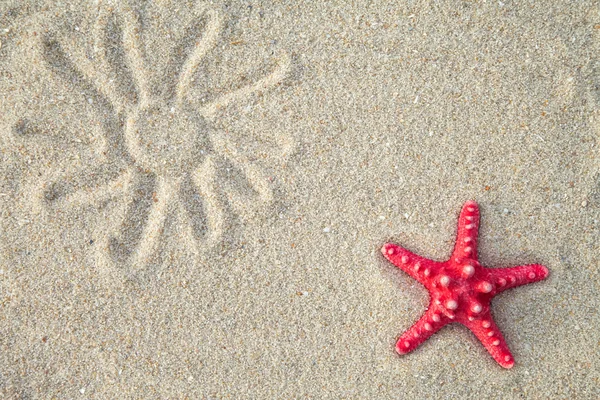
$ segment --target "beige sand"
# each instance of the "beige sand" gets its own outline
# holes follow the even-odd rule
[[[600,12],[597,2],[427,1],[395,2],[227,2],[158,1],[30,2],[3,0],[0,9],[0,398],[16,398],[421,398],[598,398],[600,394],[599,272],[600,168],[597,145],[600,130]],[[547,281],[508,292],[495,300],[493,313],[517,361],[513,370],[499,368],[472,334],[459,325],[447,327],[410,355],[399,357],[394,350],[395,339],[421,315],[428,301],[425,289],[384,260],[378,248],[390,239],[426,257],[443,260],[452,251],[457,213],[466,199],[476,199],[481,205],[480,260],[489,268],[537,262],[548,266],[552,275]]]

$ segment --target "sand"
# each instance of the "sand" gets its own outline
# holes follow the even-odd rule
[[[56,2],[2,0],[0,12],[0,397],[9,399],[296,398],[411,398],[592,399],[600,397],[600,274],[600,164],[597,145],[600,128],[600,8],[595,1],[336,2],[124,1]],[[400,357],[394,351],[395,340],[426,310],[427,290],[381,257],[379,248],[389,240],[431,259],[446,260],[452,249],[460,206],[470,198],[481,204],[480,262],[494,268],[540,262],[551,270],[546,281],[508,291],[494,300],[493,313],[517,362],[512,370],[499,367],[467,328],[454,324],[443,329],[413,353]]]

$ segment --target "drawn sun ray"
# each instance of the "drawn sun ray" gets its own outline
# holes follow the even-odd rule
[[[191,81],[199,65],[209,50],[215,47],[218,39],[218,34],[221,29],[221,20],[217,13],[211,10],[206,10],[209,19],[205,32],[205,34],[198,43],[191,56],[187,59],[182,68],[177,86],[176,95],[179,106],[181,106],[187,95],[187,91],[190,86]]]
[[[64,51],[58,41],[48,36],[42,37],[42,49],[47,65],[51,71],[55,73],[71,86],[71,88],[80,92],[89,100],[91,100],[99,111],[100,116],[99,121],[102,126],[104,137],[100,138],[101,147],[100,151],[106,154],[109,161],[121,163],[130,163],[128,153],[123,142],[118,134],[122,118],[115,108],[116,103],[109,100],[93,83],[93,78],[83,71],[93,71],[93,67],[90,64],[89,68],[79,68],[72,62]]]
[[[274,70],[252,83],[217,97],[205,104],[195,104],[189,96],[200,65],[217,45],[224,21],[218,12],[198,4],[197,11],[202,16],[204,29],[178,68],[176,83],[166,91],[157,88],[151,74],[157,70],[149,62],[143,42],[143,25],[138,14],[129,8],[101,8],[95,24],[94,60],[74,60],[56,39],[46,35],[42,40],[42,51],[49,69],[74,90],[89,98],[96,111],[103,137],[98,141],[105,159],[100,165],[99,176],[86,181],[83,169],[72,176],[55,177],[46,181],[43,197],[47,207],[99,206],[110,201],[120,201],[124,206],[119,227],[107,234],[99,250],[105,259],[125,272],[133,274],[144,269],[158,257],[166,224],[173,218],[183,224],[181,231],[195,243],[196,251],[210,248],[221,241],[226,230],[227,212],[234,212],[241,216],[250,208],[247,197],[228,190],[223,184],[221,168],[228,163],[235,168],[246,186],[252,189],[251,204],[269,204],[273,199],[272,190],[261,167],[243,154],[224,132],[215,127],[219,113],[231,104],[264,92],[281,83],[287,75],[290,61],[284,55]],[[289,154],[293,142],[289,140],[281,145],[281,153]]]
[[[133,172],[131,168],[127,168],[124,172],[105,183],[101,181],[112,175],[106,170],[104,176],[96,174],[90,174],[75,176],[62,177],[55,180],[43,191],[43,197],[45,201],[55,207],[67,205],[73,207],[94,206],[99,207],[108,201],[120,196],[130,187],[133,177]]]

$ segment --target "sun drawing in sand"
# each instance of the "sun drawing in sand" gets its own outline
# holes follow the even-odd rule
[[[107,235],[103,243],[99,243],[100,252],[111,262],[135,270],[141,270],[157,256],[165,227],[170,218],[177,217],[185,234],[192,239],[198,249],[207,249],[222,241],[225,232],[228,212],[240,216],[255,204],[268,204],[272,199],[272,189],[262,167],[239,150],[225,132],[214,126],[219,111],[234,101],[246,100],[281,83],[290,68],[287,56],[281,56],[275,68],[253,82],[228,93],[213,96],[209,102],[199,103],[191,100],[198,69],[207,54],[216,47],[223,24],[222,17],[215,10],[201,9],[198,13],[203,22],[199,34],[175,68],[169,67],[176,77],[167,89],[152,86],[169,80],[164,76],[157,78],[148,61],[150,51],[143,41],[143,25],[138,14],[126,7],[117,11],[107,8],[101,10],[96,23],[94,60],[86,64],[84,60],[73,61],[57,40],[49,36],[43,38],[43,51],[48,67],[76,90],[86,95],[99,113],[103,132],[100,142],[105,161],[96,171],[55,178],[45,184],[42,198],[48,207],[72,207],[116,201],[126,202],[119,229]],[[247,195],[224,190],[222,182],[230,169],[235,169]],[[291,152],[291,142],[278,143],[278,156],[283,157]],[[129,88],[133,94],[124,93],[122,87]]]

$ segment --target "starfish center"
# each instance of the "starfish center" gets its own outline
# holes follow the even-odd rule
[[[445,268],[437,272],[436,276],[432,276],[432,297],[436,300],[435,303],[442,309],[438,310],[452,319],[456,317],[465,317],[473,319],[482,313],[489,305],[491,296],[489,295],[494,288],[492,283],[484,270],[475,259],[458,259],[448,262]]]

